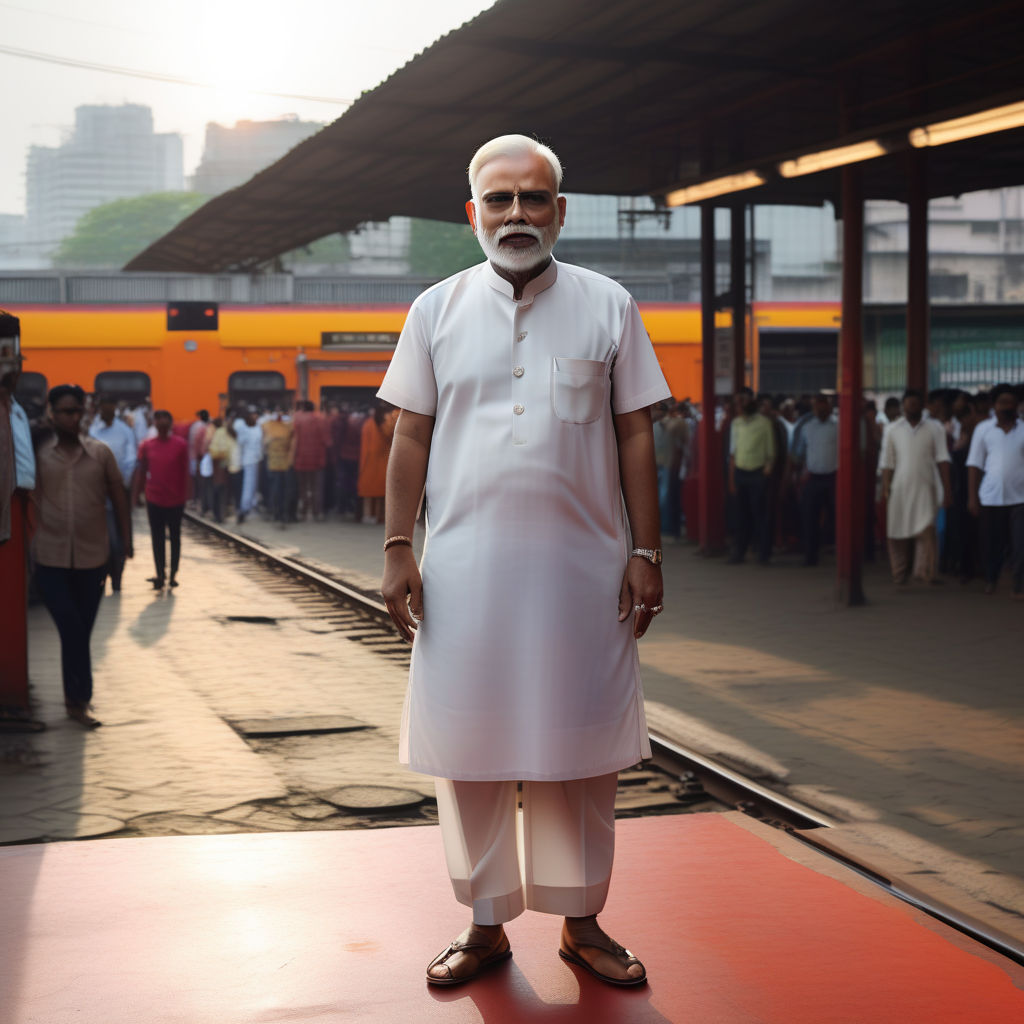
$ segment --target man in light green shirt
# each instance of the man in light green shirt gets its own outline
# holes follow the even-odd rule
[[[770,517],[767,508],[767,483],[777,454],[773,424],[769,418],[757,412],[756,399],[751,389],[745,387],[734,396],[736,414],[731,424],[729,466],[729,492],[735,499],[737,516],[734,547],[729,560],[730,564],[742,563],[752,540],[756,540],[758,560],[764,565],[769,561],[771,553]]]

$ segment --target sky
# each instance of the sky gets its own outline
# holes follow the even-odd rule
[[[369,90],[441,36],[491,5],[492,0],[131,0],[0,0],[0,213],[24,213],[25,163],[29,145],[57,145],[70,132],[76,105],[138,103],[152,108],[156,132],[179,132],[184,138],[185,175],[191,174],[200,160],[206,123],[232,124],[241,119],[268,120],[294,113],[304,120],[334,121],[361,92]],[[171,82],[79,66],[83,63],[178,80]]]

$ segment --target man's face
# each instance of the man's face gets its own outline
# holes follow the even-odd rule
[[[500,157],[486,164],[477,175],[476,198],[466,204],[467,215],[486,257],[495,267],[514,273],[528,271],[548,261],[565,217],[565,198],[556,195],[552,169],[540,154],[523,154],[516,156]]]
[[[752,395],[742,392],[737,392],[734,397],[734,407],[737,415],[752,415],[756,410],[756,398]]]
[[[816,398],[814,404],[814,411],[817,418],[822,421],[826,421],[829,417],[831,413],[831,408],[829,402],[826,398]]]
[[[920,418],[922,411],[922,402],[920,398],[913,395],[904,398],[902,405],[903,411],[908,420],[915,421]]]
[[[81,420],[84,412],[84,405],[72,395],[64,395],[51,405],[51,411],[54,425],[59,435],[66,437],[77,437],[80,431]]]
[[[162,438],[166,438],[170,433],[172,422],[169,416],[159,415],[154,418],[154,422],[158,435]]]
[[[99,406],[99,414],[103,422],[109,425],[113,422],[116,410],[116,403],[112,400],[101,400]]]
[[[1004,392],[999,395],[994,404],[994,408],[997,418],[1002,422],[1012,423],[1017,416],[1017,402],[1015,397],[1012,393]]]

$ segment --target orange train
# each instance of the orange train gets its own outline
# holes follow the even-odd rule
[[[162,305],[20,305],[10,308],[20,319],[25,374],[19,391],[28,401],[40,399],[56,383],[75,382],[92,392],[109,392],[131,402],[148,394],[155,408],[168,408],[176,418],[190,418],[198,407],[217,411],[237,402],[272,403],[305,396],[317,403],[332,399],[369,398],[382,380],[409,307],[220,305],[214,330],[168,330],[168,306]],[[756,388],[763,356],[769,351],[790,352],[789,361],[799,364],[811,338],[822,342],[833,364],[839,313],[838,303],[755,303],[749,319],[747,350],[750,377]],[[701,368],[700,309],[696,304],[640,303],[641,312],[669,385],[676,397],[699,396]],[[722,312],[715,317],[728,355],[730,315]]]

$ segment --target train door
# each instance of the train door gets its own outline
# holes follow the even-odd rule
[[[823,390],[837,389],[839,331],[835,329],[795,328],[762,328],[758,331],[758,376],[756,390],[763,393],[792,395],[813,394]]]
[[[276,371],[238,371],[231,373],[228,382],[227,406],[234,408],[241,406],[255,406],[263,410],[271,410],[279,406],[284,409],[290,409],[294,400],[294,392],[286,388],[283,374]]]

